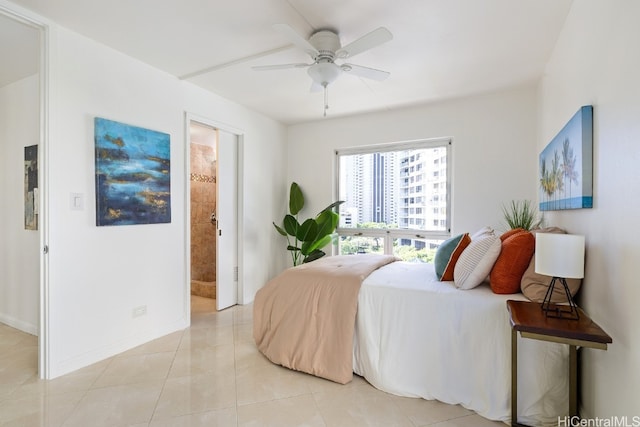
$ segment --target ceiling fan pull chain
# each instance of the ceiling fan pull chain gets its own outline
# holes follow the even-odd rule
[[[327,113],[327,109],[329,108],[328,103],[328,85],[326,84],[324,84],[324,117],[326,117]]]

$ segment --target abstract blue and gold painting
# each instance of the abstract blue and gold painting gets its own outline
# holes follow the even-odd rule
[[[96,117],[94,121],[95,149],[96,207],[96,226],[167,223],[171,223],[170,172],[170,134],[163,133]]]
[[[539,174],[538,178],[539,190],[539,210],[544,211],[588,208],[592,208],[593,204],[592,178],[593,136],[593,106],[583,106],[569,121],[540,154],[539,159]]]

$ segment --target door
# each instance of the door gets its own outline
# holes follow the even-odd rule
[[[217,244],[216,279],[216,309],[221,310],[238,303],[238,244],[237,240],[238,232],[238,177],[237,173],[238,157],[238,136],[218,128],[217,149],[217,181],[216,204],[217,228],[216,232]]]

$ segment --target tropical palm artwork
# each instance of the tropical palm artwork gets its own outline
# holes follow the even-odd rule
[[[94,121],[95,149],[96,204],[96,222],[97,226],[171,223],[170,174],[170,134],[163,133],[96,117]]]
[[[547,146],[541,153],[539,159],[539,211],[587,208],[593,207],[592,178],[593,124],[593,106],[583,106]]]

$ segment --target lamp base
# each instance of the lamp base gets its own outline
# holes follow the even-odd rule
[[[546,317],[558,318],[570,320],[579,320],[579,314],[577,306],[573,300],[565,278],[557,277],[553,277],[541,306],[543,312],[545,313]],[[559,281],[562,285],[568,301],[569,305],[560,305],[551,303],[551,300],[556,282]]]

